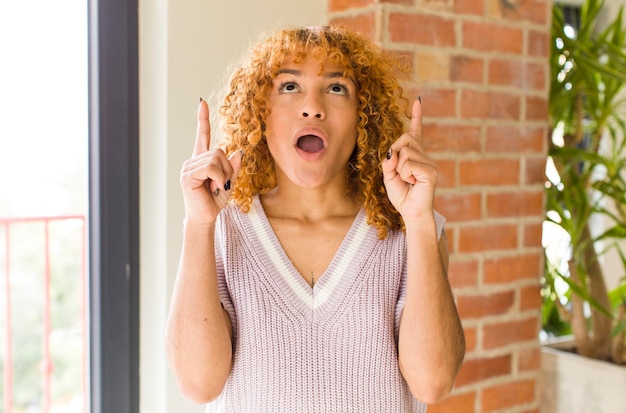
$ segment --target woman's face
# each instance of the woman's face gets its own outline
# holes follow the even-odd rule
[[[273,82],[269,100],[269,113],[266,123],[266,140],[275,163],[280,186],[281,179],[287,179],[298,186],[312,189],[333,182],[345,182],[348,161],[356,145],[357,125],[357,92],[354,81],[343,76],[344,67],[336,63],[327,62],[323,64],[312,58],[307,58],[299,63],[294,63],[291,58],[284,64]]]

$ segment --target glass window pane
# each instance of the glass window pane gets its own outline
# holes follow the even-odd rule
[[[0,367],[2,374],[0,413],[19,412],[87,412],[87,365],[86,240],[88,136],[87,2],[76,0],[53,2],[45,0],[0,1],[0,139],[0,292]]]

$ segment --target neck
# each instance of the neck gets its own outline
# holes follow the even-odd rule
[[[346,194],[345,188],[341,187],[328,187],[308,189],[309,188],[296,188],[289,186],[280,186],[260,197],[267,215],[271,217],[289,218],[307,221],[313,221],[330,217],[347,216],[354,216],[360,208],[360,204]]]

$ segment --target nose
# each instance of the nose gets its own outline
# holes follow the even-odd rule
[[[301,111],[302,118],[314,118],[322,120],[325,118],[325,111],[323,103],[320,97],[314,96],[309,95],[304,99]]]
[[[310,115],[308,114],[310,113],[306,111],[302,113],[302,115],[304,118],[308,118]],[[322,119],[322,114],[320,113],[315,113],[314,117],[320,119]]]

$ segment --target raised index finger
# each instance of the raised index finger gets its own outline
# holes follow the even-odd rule
[[[422,123],[422,114],[421,99],[418,97],[413,103],[410,122],[409,127],[409,133],[414,137],[420,141],[421,141]]]
[[[211,138],[209,115],[209,110],[207,102],[202,99],[200,99],[197,115],[197,129],[193,155],[196,156],[209,150]]]

